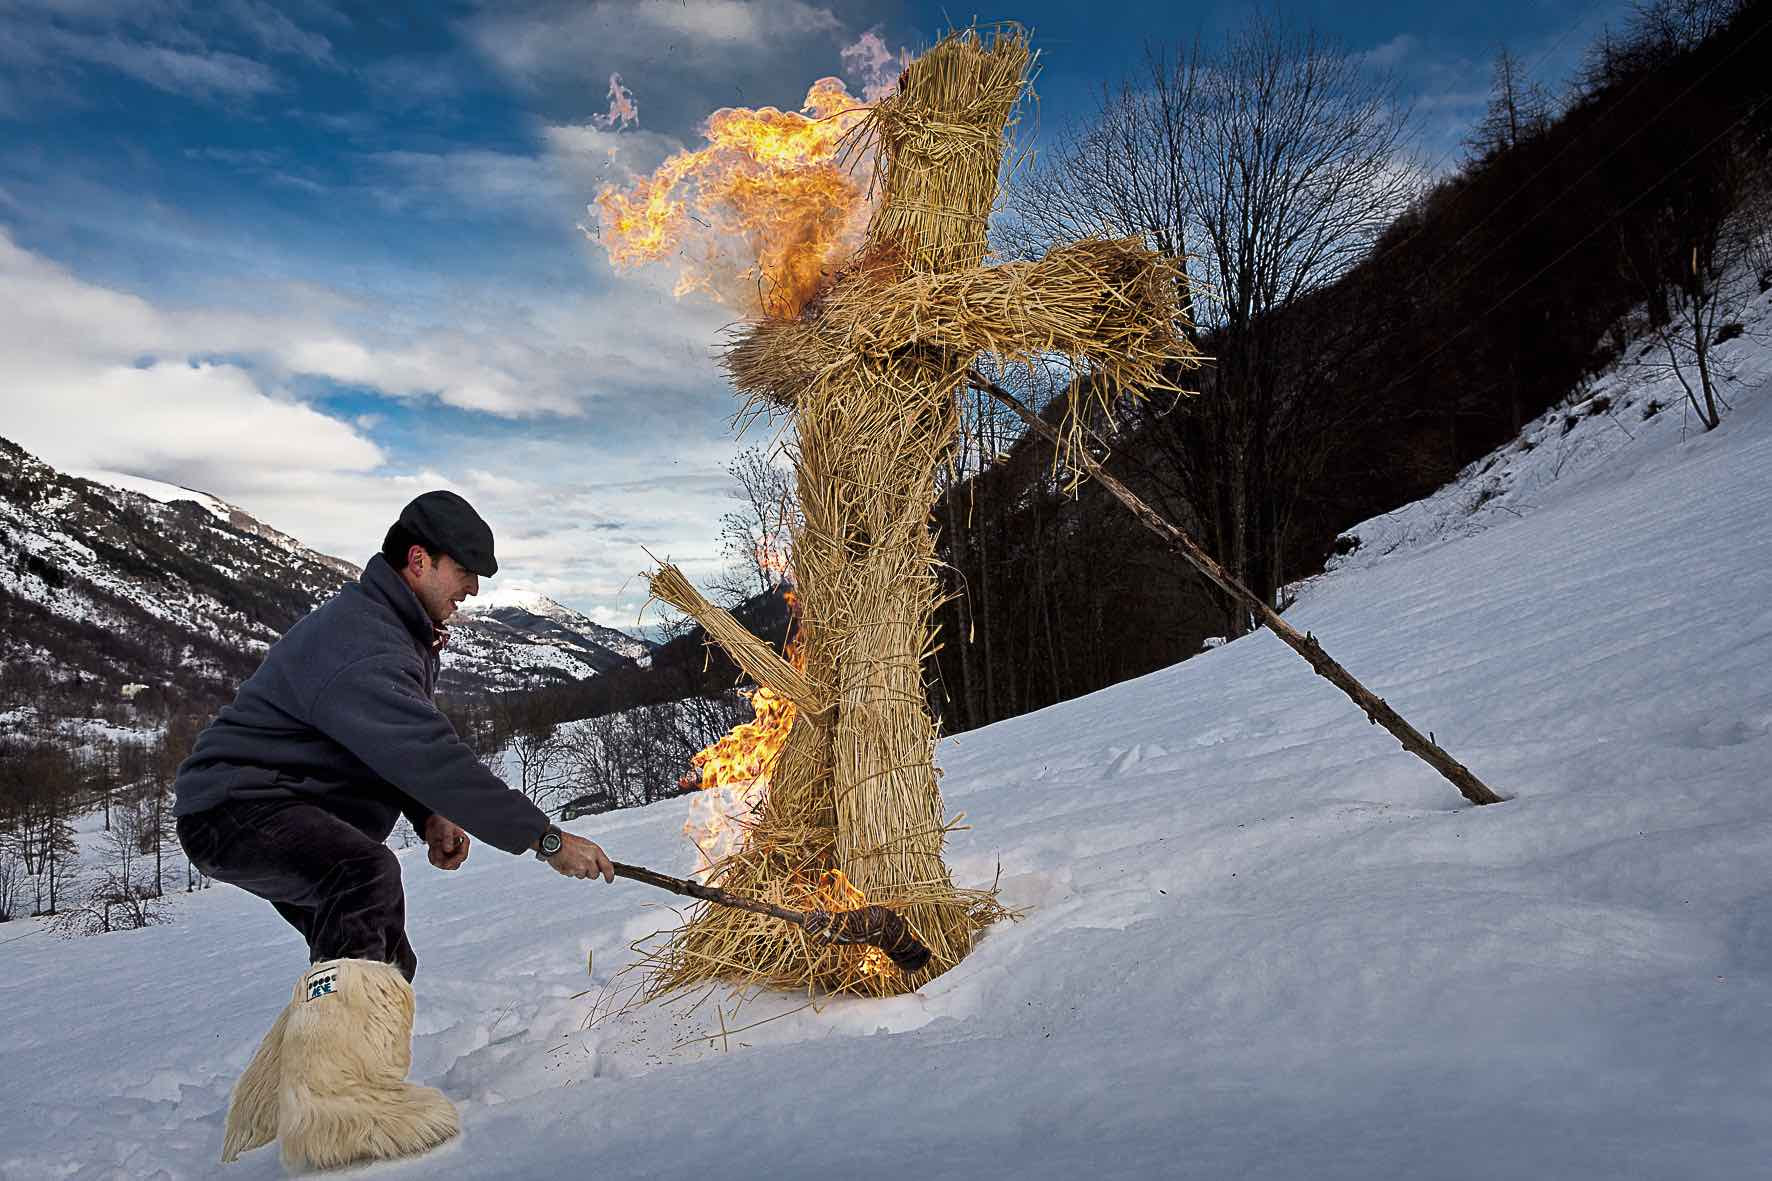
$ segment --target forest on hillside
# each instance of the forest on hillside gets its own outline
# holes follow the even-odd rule
[[[1551,94],[1511,52],[1497,56],[1489,108],[1450,162],[1415,160],[1407,120],[1385,82],[1312,33],[1256,19],[1218,44],[1153,45],[1145,66],[1104,89],[1097,111],[1069,127],[1007,194],[996,245],[1005,257],[1036,257],[1053,244],[1105,227],[1186,259],[1194,342],[1208,362],[1175,378],[1191,395],[1127,399],[1094,427],[1110,470],[1271,604],[1284,609],[1283,587],[1321,570],[1346,527],[1430,493],[1555,404],[1580,402],[1591,379],[1615,363],[1685,380],[1696,429],[1715,426],[1726,409],[1729,376],[1711,365],[1709,347],[1741,331],[1729,277],[1748,272],[1772,284],[1767,182],[1772,4],[1734,0],[1653,0],[1593,46],[1566,94]],[[948,581],[930,697],[950,733],[1027,712],[1187,658],[1212,637],[1233,638],[1253,626],[1246,612],[1186,568],[1101,488],[1054,469],[1050,446],[977,390],[955,468],[935,515]],[[1086,373],[993,374],[1056,422]],[[1621,352],[1647,332],[1656,345],[1639,356]]]

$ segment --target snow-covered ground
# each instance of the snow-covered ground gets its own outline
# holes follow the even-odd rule
[[[466,1136],[440,1158],[372,1170],[375,1176],[754,1178],[1752,1178],[1772,1166],[1772,403],[1762,368],[1717,432],[1680,431],[1680,408],[1589,417],[1431,501],[1365,526],[1351,560],[1307,586],[1288,617],[1510,800],[1474,809],[1264,631],[1086,698],[942,743],[947,804],[969,818],[949,849],[960,882],[987,884],[1001,866],[1003,898],[1027,917],[992,931],[960,967],[911,997],[808,1006],[796,996],[659,1004],[592,1024],[629,942],[670,923],[669,897],[631,883],[582,885],[484,847],[455,875],[431,870],[419,848],[403,854],[419,968],[414,1077],[441,1087],[463,1108]],[[276,1177],[274,1149],[225,1169],[215,1163],[227,1092],[303,966],[300,944],[264,904],[227,887],[182,899],[176,925],[68,942],[37,936],[0,944],[6,996],[0,1044],[0,1174],[8,1178]],[[682,800],[573,823],[620,859],[686,872]],[[1533,466],[1585,432],[1618,439],[1565,458],[1551,479]],[[1517,473],[1476,511],[1469,504],[1504,463]]]

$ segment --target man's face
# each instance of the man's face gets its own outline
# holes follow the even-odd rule
[[[419,547],[415,546],[409,553],[408,565],[401,573],[435,624],[442,625],[451,617],[464,599],[477,594],[479,589],[479,577],[463,567],[447,554],[440,554],[434,561]]]

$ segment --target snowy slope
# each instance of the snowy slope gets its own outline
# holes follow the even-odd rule
[[[1606,496],[1608,489],[1628,484],[1680,460],[1682,443],[1703,432],[1675,382],[1639,380],[1627,370],[1602,376],[1577,402],[1551,409],[1526,426],[1517,441],[1470,465],[1456,480],[1429,497],[1362,523],[1340,540],[1358,539],[1351,551],[1330,559],[1330,570],[1370,567],[1400,550],[1417,550],[1515,521],[1575,495]],[[1742,340],[1735,348],[1725,345],[1720,351],[1735,355],[1748,390],[1772,382],[1772,352]],[[1756,327],[1772,336],[1772,301],[1763,301]]]
[[[630,883],[583,885],[483,847],[453,876],[405,853],[420,1005],[414,1072],[462,1105],[467,1136],[443,1158],[369,1171],[376,1177],[1069,1178],[1742,1178],[1767,1175],[1772,1133],[1772,796],[1772,395],[1761,378],[1712,434],[1656,428],[1580,460],[1480,530],[1429,527],[1470,514],[1418,506],[1412,537],[1379,544],[1374,523],[1354,561],[1310,584],[1289,617],[1511,800],[1474,810],[1264,632],[1147,677],[942,744],[947,804],[969,816],[949,851],[959,881],[987,884],[1001,866],[1003,896],[1028,916],[989,934],[966,963],[913,997],[803,1008],[804,998],[760,996],[738,1010],[692,999],[585,1026],[632,941],[670,922],[669,897]],[[277,1177],[271,1149],[224,1169],[215,1163],[227,1091],[302,966],[300,945],[263,903],[221,887],[186,901],[175,926],[66,943],[0,930],[7,1021],[0,1025],[0,1175],[15,1177]],[[573,824],[623,860],[686,871],[680,800]]]

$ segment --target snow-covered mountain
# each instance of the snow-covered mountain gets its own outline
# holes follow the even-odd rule
[[[555,653],[561,668],[573,668],[576,680],[632,663],[647,664],[653,646],[630,635],[601,624],[539,592],[493,589],[464,602],[446,657],[459,666],[468,666],[470,661],[485,661],[485,676],[490,680],[496,667],[515,667],[524,649]],[[456,634],[466,643],[456,643]]]
[[[286,552],[299,552],[351,579],[360,575],[360,568],[343,559],[320,553],[305,546],[295,538],[262,522],[244,510],[209,493],[183,486],[117,472],[93,470],[69,473],[90,482],[142,495],[159,502],[169,504],[185,501],[195,502],[232,528],[269,542]]]
[[[266,647],[296,620],[361,571],[349,561],[321,553],[211,494],[116,473],[66,474],[0,438],[0,660],[40,670],[51,683],[109,686],[144,684],[169,693],[224,692],[256,666]],[[456,695],[534,687],[584,679],[646,654],[646,645],[556,604],[547,616],[469,614],[459,620],[444,658],[443,689]]]
[[[8,441],[0,440],[0,642],[0,660],[41,670],[50,682],[140,683],[186,691],[223,684],[250,672],[267,644],[347,577],[342,563],[306,549],[214,498],[172,498],[164,485],[154,495],[112,487],[59,472]]]
[[[433,871],[418,848],[401,854],[420,969],[413,1075],[461,1105],[466,1135],[444,1155],[372,1170],[377,1177],[529,1178],[583,1170],[653,1177],[1121,1179],[1672,1178],[1717,1181],[1763,1176],[1772,1157],[1772,916],[1767,883],[1772,834],[1772,366],[1762,354],[1744,373],[1720,430],[1696,430],[1670,390],[1607,381],[1608,408],[1568,406],[1437,496],[1366,523],[1348,560],[1304,586],[1288,618],[1509,799],[1475,809],[1263,630],[1146,677],[942,742],[946,806],[968,816],[947,857],[961,885],[990,885],[1026,916],[989,931],[966,962],[911,997],[812,1004],[805,995],[704,996],[622,1010],[631,942],[674,923],[676,899],[630,882],[588,885],[482,847],[457,874]],[[216,1165],[228,1092],[306,961],[301,941],[262,902],[221,886],[180,900],[174,925],[63,943],[21,921],[0,929],[7,1016],[0,1033],[0,1177],[278,1177],[274,1149]],[[572,822],[619,859],[686,873],[694,853],[680,833],[687,800]]]

